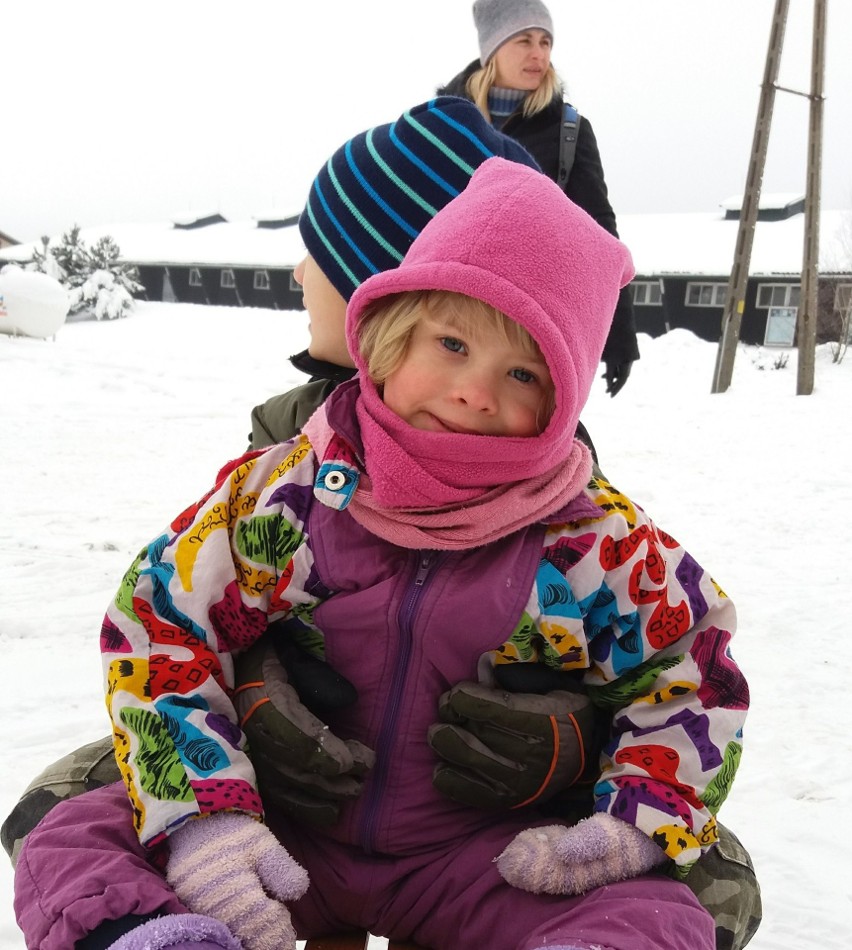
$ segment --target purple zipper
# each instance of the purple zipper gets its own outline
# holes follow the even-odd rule
[[[365,806],[363,821],[362,848],[369,854],[373,853],[373,849],[381,801],[390,767],[390,748],[392,744],[397,715],[403,696],[413,644],[413,625],[422,597],[446,555],[435,551],[420,552],[413,579],[398,611],[399,649],[376,747],[376,760]]]

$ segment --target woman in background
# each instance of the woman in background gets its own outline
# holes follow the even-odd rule
[[[564,181],[560,175],[560,136],[563,114],[563,86],[550,61],[554,34],[551,15],[542,0],[474,0],[473,13],[481,55],[438,92],[471,99],[492,125],[524,146],[534,157],[544,172],[561,187],[567,196],[584,210],[611,235],[618,236],[615,214],[610,204],[595,135],[585,115],[577,119],[574,160]],[[633,363],[639,356],[630,287],[622,289],[603,356],[607,392],[614,396],[624,387]]]

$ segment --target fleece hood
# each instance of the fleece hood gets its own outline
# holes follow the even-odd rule
[[[604,347],[620,291],[634,275],[633,261],[625,245],[597,224],[542,173],[501,158],[491,158],[478,167],[465,190],[438,213],[415,240],[399,267],[366,280],[353,295],[347,313],[347,343],[367,391],[371,388],[357,342],[357,327],[366,307],[382,297],[406,291],[443,289],[467,295],[488,303],[525,328],[537,342],[548,365],[555,388],[556,408],[544,432],[531,438],[499,438],[500,452],[507,461],[517,453],[529,462],[531,452],[541,473],[568,456],[582,408],[587,400]],[[492,436],[458,436],[471,441],[472,460]],[[444,433],[420,433],[420,439],[439,441]]]

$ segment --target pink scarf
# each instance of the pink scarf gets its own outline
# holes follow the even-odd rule
[[[587,447],[572,438],[550,440],[424,432],[408,425],[384,405],[371,382],[355,379],[338,387],[303,428],[322,462],[337,434],[363,462],[361,480],[347,508],[356,521],[381,538],[406,548],[452,550],[473,548],[496,540],[558,512],[582,492],[591,475],[591,458]]]

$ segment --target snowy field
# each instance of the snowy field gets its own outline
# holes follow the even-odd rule
[[[852,945],[852,885],[845,820],[852,781],[852,741],[840,698],[852,671],[852,639],[842,604],[852,593],[852,467],[849,462],[852,353],[837,366],[827,346],[818,350],[815,393],[796,397],[796,352],[785,368],[773,368],[778,352],[740,347],[731,391],[710,396],[716,347],[679,330],[656,340],[640,337],[642,357],[621,395],[611,401],[599,379],[583,419],[596,441],[604,472],[706,565],[739,608],[739,630],[733,649],[751,684],[753,702],[740,774],[721,816],[752,852],[763,891],[765,920],[752,950],[846,950]],[[165,522],[207,488],[221,463],[245,450],[251,406],[304,380],[285,359],[307,344],[306,318],[300,313],[141,303],[132,317],[121,321],[68,323],[53,342],[0,336],[0,479],[3,485],[0,527],[0,634],[4,679],[0,710],[0,813],[4,818],[31,778],[48,763],[78,745],[108,733],[101,694],[98,632],[105,607],[134,554]],[[12,910],[12,869],[0,861],[0,950],[23,950]]]

